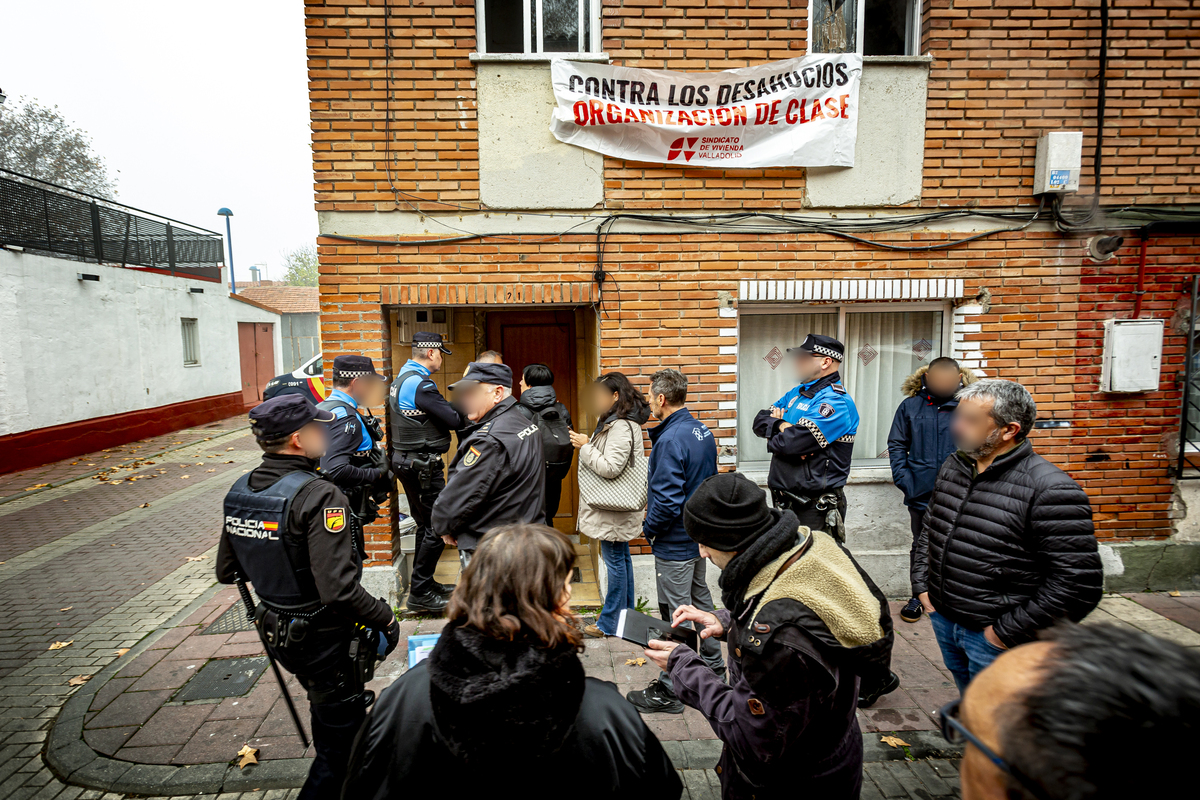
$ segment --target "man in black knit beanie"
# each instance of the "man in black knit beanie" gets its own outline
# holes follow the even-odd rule
[[[860,676],[872,687],[862,706],[899,686],[889,668],[893,634],[886,598],[833,536],[801,526],[793,512],[768,508],[764,491],[739,473],[725,473],[706,479],[684,506],[684,526],[703,556],[722,569],[720,583],[724,608],[714,614],[685,605],[675,611],[671,624],[693,621],[703,638],[725,639],[729,648],[729,683],[722,682],[693,650],[663,641],[651,641],[645,655],[670,674],[679,699],[702,712],[725,745],[718,770],[725,799],[791,797],[798,791],[827,800],[860,796],[863,744],[855,713],[859,704]]]

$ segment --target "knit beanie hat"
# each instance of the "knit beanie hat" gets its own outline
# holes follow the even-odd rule
[[[757,538],[775,525],[781,516],[780,511],[768,507],[765,493],[753,482],[740,473],[733,472],[714,475],[702,482],[685,504],[683,512],[683,523],[688,536],[701,545],[723,552],[742,552]]]

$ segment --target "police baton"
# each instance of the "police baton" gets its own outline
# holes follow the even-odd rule
[[[236,584],[247,611],[248,620],[254,627],[264,645],[265,652],[278,684],[289,713],[295,725],[298,735],[306,750],[310,745],[302,724],[286,686],[284,678],[263,637],[261,629],[255,622],[255,605],[244,579],[239,575],[236,580]]]

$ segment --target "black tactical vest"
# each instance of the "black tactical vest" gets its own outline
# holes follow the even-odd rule
[[[425,412],[416,409],[402,409],[399,405],[399,396],[404,390],[404,383],[414,377],[418,378],[417,385],[427,377],[413,369],[399,375],[393,384],[389,393],[389,407],[391,419],[389,429],[389,443],[392,451],[411,452],[431,452],[440,454],[448,452],[450,445],[450,431],[441,429]]]
[[[231,488],[224,501],[224,533],[247,579],[252,583],[259,598],[277,610],[311,611],[320,601],[309,567],[306,541],[299,547],[289,546],[285,538],[292,501],[302,488],[319,477],[316,473],[301,470],[289,473],[270,486],[256,493],[249,488],[250,474],[243,475]]]

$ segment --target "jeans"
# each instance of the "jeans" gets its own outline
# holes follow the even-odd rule
[[[991,664],[1004,650],[987,641],[982,631],[975,631],[951,621],[938,613],[932,613],[928,615],[943,656],[944,665],[952,673],[957,687],[961,695],[971,680],[981,671]]]
[[[636,607],[636,601],[632,560],[628,542],[601,540],[600,545],[602,558],[607,571],[607,589],[602,609],[595,625],[603,632],[611,636],[615,635],[619,615],[622,610]]]
[[[410,594],[416,596],[428,595],[434,588],[434,572],[445,546],[441,537],[434,534],[430,524],[432,507],[446,484],[442,464],[436,464],[428,488],[423,491],[417,470],[413,467],[411,458],[402,454],[397,454],[393,459],[393,466],[407,498],[411,515],[417,525],[415,551],[413,555],[410,583]]]
[[[917,552],[917,539],[920,533],[922,522],[926,509],[916,509],[908,507],[910,518],[910,526],[913,538],[910,548],[910,581],[914,570]],[[915,598],[917,593],[914,591],[912,596]]]
[[[707,561],[701,558],[679,561],[668,561],[655,556],[656,587],[661,618],[669,622],[675,609],[683,605],[692,605],[700,610],[712,612],[714,607],[710,591],[705,579]],[[719,642],[713,638],[700,640],[700,655],[708,666],[719,675],[725,675],[725,666]],[[669,691],[673,692],[673,684],[668,672],[662,671],[659,678],[660,683]],[[694,627],[690,622],[685,624]]]

